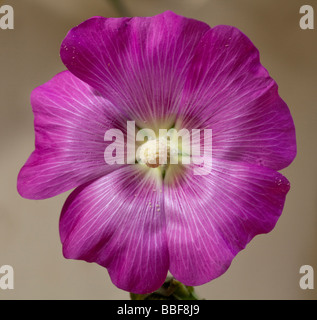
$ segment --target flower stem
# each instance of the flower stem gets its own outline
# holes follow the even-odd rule
[[[156,291],[152,293],[146,294],[138,294],[130,293],[131,300],[201,300],[195,292],[194,287],[186,286],[172,277],[167,277],[167,278],[161,288]]]

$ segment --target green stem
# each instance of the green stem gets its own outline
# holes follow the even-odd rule
[[[168,277],[165,281],[161,288],[156,291],[152,293],[142,295],[138,294],[130,293],[131,300],[201,300],[195,292],[194,287],[186,286],[172,277]]]

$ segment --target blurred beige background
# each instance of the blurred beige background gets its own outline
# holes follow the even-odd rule
[[[262,63],[279,85],[280,95],[288,104],[294,119],[297,131],[298,155],[290,167],[282,171],[292,183],[284,211],[276,227],[270,234],[257,236],[236,258],[227,272],[218,279],[197,288],[198,295],[208,299],[317,299],[317,290],[302,290],[299,286],[299,267],[308,263],[317,271],[317,170],[316,162],[317,112],[317,26],[315,30],[301,30],[299,26],[299,9],[301,5],[310,4],[314,7],[317,21],[317,0],[127,0],[122,2],[130,15],[149,16],[168,10],[207,22],[211,26],[222,24],[234,25],[248,35],[260,51]],[[33,88],[47,81],[64,68],[59,57],[59,46],[68,30],[93,15],[121,16],[110,1],[102,0],[5,0],[0,3],[12,5],[15,13],[15,30],[0,30],[0,151],[0,265],[8,264],[14,267],[14,290],[0,290],[0,299],[129,299],[128,294],[116,288],[111,282],[106,270],[95,264],[63,259],[58,229],[59,214],[68,193],[47,200],[33,201],[21,198],[16,192],[16,178],[19,170],[33,149],[34,142],[33,121],[29,97]]]

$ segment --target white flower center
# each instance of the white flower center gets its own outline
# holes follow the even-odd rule
[[[168,163],[172,157],[178,157],[178,146],[173,143],[166,138],[158,138],[160,139],[150,140],[139,147],[137,158],[139,163],[145,164],[151,168],[156,168],[168,164]]]

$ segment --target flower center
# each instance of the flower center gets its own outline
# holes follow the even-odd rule
[[[146,165],[151,168],[156,168],[160,166],[164,166],[171,162],[171,158],[174,158],[178,156],[178,146],[166,138],[162,138],[149,140],[139,147],[139,153],[137,156],[138,162]]]

